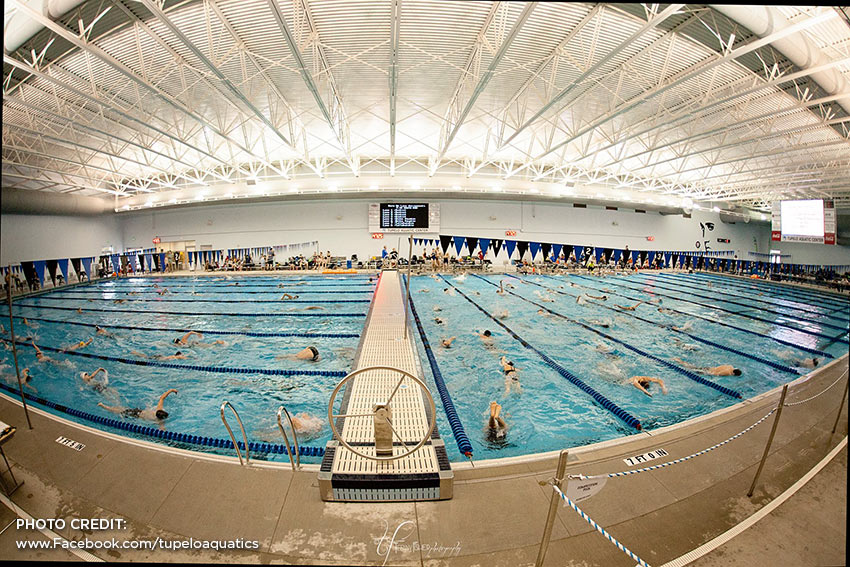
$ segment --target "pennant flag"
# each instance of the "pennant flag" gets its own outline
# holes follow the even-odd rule
[[[510,240],[506,240],[505,239],[504,244],[509,261],[510,260],[517,245],[516,241]]]
[[[611,257],[614,262],[617,263],[619,262],[622,256],[623,252],[624,251],[619,249],[615,249],[612,251],[612,255]]]
[[[517,241],[517,247],[519,255],[517,259],[522,260],[529,247],[529,241]]]
[[[146,271],[145,264],[145,254],[139,254],[138,257],[139,270],[142,274]]]
[[[51,279],[53,286],[57,285],[56,284],[56,271],[58,266],[57,264],[57,260],[47,260],[46,265],[47,271]]]
[[[656,251],[650,251],[648,255],[649,259],[649,263],[650,267],[655,265],[655,260],[657,253]]]
[[[669,252],[665,252],[664,255],[664,263],[665,267],[669,267],[670,265],[670,261],[672,254]]]
[[[160,271],[164,271],[165,267],[165,262],[166,254],[164,253],[160,253],[159,256],[159,262],[158,267]]]
[[[480,239],[471,237],[467,237],[466,240],[467,245],[469,253],[472,254],[475,250],[478,245],[479,240]]]
[[[543,257],[544,259],[548,259],[550,258],[550,254],[552,250],[552,244],[550,243],[542,243],[541,245],[541,249],[543,253]],[[555,259],[557,259],[557,255],[556,254]]]
[[[443,255],[447,254],[449,246],[451,243],[452,237],[450,236],[440,235],[439,237],[440,241],[440,245],[442,249]]]
[[[553,250],[553,254],[555,258],[556,262],[560,260],[560,257],[563,246],[560,244],[553,244],[552,246]]]
[[[71,264],[77,277],[78,281],[80,280],[81,270],[81,259],[79,258],[74,258],[72,259],[71,260]]]
[[[153,254],[149,253],[147,254],[145,254],[145,255],[147,270],[148,271],[150,272],[154,270]]]
[[[33,262],[36,274],[42,287],[43,287],[44,281],[46,262],[41,260]]]
[[[595,247],[594,252],[595,260],[598,265],[601,261],[602,257],[604,253],[604,249],[600,247]]]
[[[461,251],[463,247],[465,242],[465,238],[456,236],[453,239],[454,245],[456,249],[458,257],[459,256],[461,255]]]
[[[539,252],[541,248],[541,244],[537,242],[530,242],[529,245],[530,248],[532,261],[534,261],[534,260],[536,256]],[[544,255],[544,260],[545,258],[545,253]]]
[[[120,267],[119,255],[117,254],[113,254],[112,256],[111,254],[111,259],[114,269],[115,272],[120,272],[121,266]]]
[[[580,263],[582,262],[584,254],[584,248],[581,246],[576,245],[572,245],[573,252],[575,260]]]
[[[66,283],[68,282],[69,273],[68,270],[69,259],[61,259],[57,261],[60,270]]]
[[[499,239],[494,239],[493,241],[492,239],[492,244],[494,251],[494,256],[498,255],[501,249],[503,240]]]
[[[479,244],[481,251],[484,255],[486,255],[490,244],[490,239],[488,238],[480,238],[479,240]]]

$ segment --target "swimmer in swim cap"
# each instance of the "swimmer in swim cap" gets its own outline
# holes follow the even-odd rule
[[[155,408],[133,408],[121,406],[108,406],[102,403],[98,403],[98,406],[110,412],[129,418],[138,418],[147,420],[160,422],[168,417],[169,413],[164,410],[164,401],[170,394],[179,392],[175,389],[170,389],[161,395]]]

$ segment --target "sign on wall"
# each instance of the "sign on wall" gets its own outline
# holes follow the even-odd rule
[[[368,216],[369,222],[369,232],[374,233],[438,233],[440,229],[440,205],[436,203],[393,203],[370,203]]]

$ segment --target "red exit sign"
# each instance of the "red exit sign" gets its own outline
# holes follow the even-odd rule
[[[384,238],[384,234],[382,233],[372,233],[372,238],[375,239],[382,239]]]
[[[647,236],[646,239],[648,241],[654,241],[655,239],[655,237],[653,236]]]
[[[152,241],[155,244],[159,244],[161,241],[162,240],[158,237],[154,237]]]
[[[515,236],[517,235],[517,231],[515,230],[506,230],[505,233],[506,236]]]

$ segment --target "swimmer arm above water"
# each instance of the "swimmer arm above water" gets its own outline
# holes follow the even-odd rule
[[[663,393],[667,395],[668,391],[663,381],[663,380],[657,378],[645,376],[633,376],[628,382],[650,397],[653,397],[646,388],[652,382],[659,383]]]

